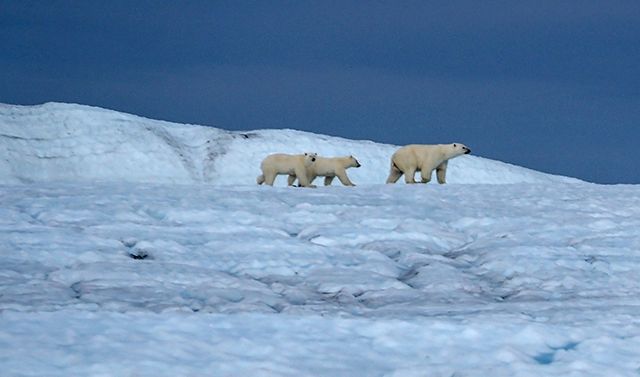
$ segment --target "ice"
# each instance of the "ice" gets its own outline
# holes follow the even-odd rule
[[[640,369],[640,282],[640,189],[634,185],[599,185],[549,175],[474,156],[462,156],[449,163],[448,185],[385,185],[389,157],[396,147],[287,130],[260,130],[238,134],[204,126],[172,124],[79,105],[49,104],[31,107],[0,105],[0,376],[156,376],[160,375],[279,376],[322,375],[349,376],[568,376],[634,376]],[[353,154],[364,166],[347,171],[357,187],[332,186],[309,189],[286,187],[283,179],[274,188],[255,184],[261,159],[268,153],[311,149],[327,156]]]
[[[299,151],[313,151],[327,157],[354,155],[363,167],[348,170],[348,174],[356,184],[381,183],[386,181],[390,157],[397,147],[363,140],[356,141],[292,130],[257,130],[249,132],[230,132],[215,128],[158,121],[93,107],[56,103],[49,103],[38,106],[0,105],[0,182],[11,183],[114,181],[164,183],[206,183],[224,185],[253,185],[260,172],[259,166],[262,159],[272,153],[302,153]],[[464,156],[451,161],[447,177],[448,183],[483,183],[492,184],[526,182],[570,182],[575,180],[566,177],[552,176],[527,169],[475,156]],[[280,185],[286,185],[286,179],[281,175],[276,182]],[[448,143],[454,140],[432,142]]]

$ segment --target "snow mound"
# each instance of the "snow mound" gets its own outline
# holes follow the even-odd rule
[[[346,139],[286,129],[280,130],[228,131],[206,126],[174,123],[154,120],[110,110],[75,104],[47,103],[35,106],[21,106],[0,104],[0,183],[97,182],[197,183],[220,185],[254,185],[263,158],[272,153],[292,153],[315,152],[326,157],[354,155],[363,167],[347,171],[355,184],[381,184],[386,181],[390,157],[399,146]],[[546,174],[516,166],[471,155],[458,157],[449,163],[447,181],[453,184],[497,184],[563,182],[578,182],[574,179]],[[276,185],[286,185],[286,178],[278,177]]]

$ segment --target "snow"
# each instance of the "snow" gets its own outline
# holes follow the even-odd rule
[[[354,155],[362,165],[361,169],[349,169],[348,175],[361,184],[377,184],[386,182],[390,157],[398,147],[365,141],[356,141],[292,130],[260,130],[248,132],[230,132],[215,128],[158,121],[93,107],[55,103],[50,103],[39,106],[26,106],[0,105],[0,183],[31,183],[116,181],[123,182],[174,183],[204,183],[222,185],[253,185],[260,172],[260,161],[269,154],[315,152],[324,157]],[[450,161],[447,178],[450,183],[478,183],[497,184],[527,182],[570,182],[575,180],[558,176],[553,176],[511,165],[474,156],[464,156]],[[286,178],[280,175],[276,183],[282,186],[286,185]]]
[[[0,104],[0,375],[7,376],[518,376],[637,376],[640,370],[640,229],[640,189],[635,185],[597,185],[565,177],[553,176],[472,155],[450,160],[446,185],[384,185],[393,146],[288,130],[226,131],[209,127],[162,122],[85,106],[54,103],[30,107]],[[297,153],[311,151],[327,157],[353,154],[363,166],[346,171],[356,187],[333,186],[310,189],[287,187],[283,176],[274,188],[255,184],[261,159],[271,152]]]

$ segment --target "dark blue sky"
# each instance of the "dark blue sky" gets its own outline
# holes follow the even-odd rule
[[[209,125],[230,130],[285,128],[393,144],[462,142],[470,147],[473,154],[551,173],[575,177],[598,183],[640,183],[640,0],[613,0],[411,1],[52,1],[4,0],[0,4],[0,103],[28,105],[52,101],[88,104],[162,120]]]

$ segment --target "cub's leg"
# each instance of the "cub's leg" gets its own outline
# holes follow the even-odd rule
[[[299,186],[302,187],[310,187],[314,188],[317,186],[311,185],[306,173],[306,169],[304,167],[300,167],[295,170],[295,174],[298,179]]]
[[[343,185],[348,186],[355,186],[349,179],[345,171],[337,171],[336,174]]]

